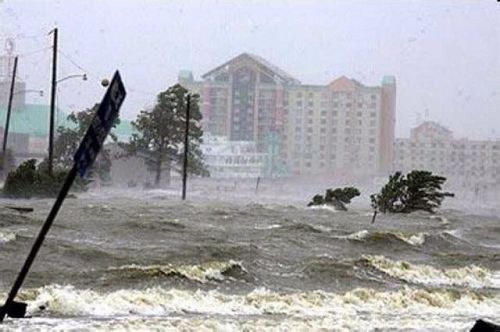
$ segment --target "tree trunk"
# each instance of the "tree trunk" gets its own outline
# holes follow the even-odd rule
[[[159,187],[160,185],[161,180],[162,166],[162,159],[160,156],[157,160],[156,165],[156,170],[155,183],[155,187]]]
[[[165,181],[168,187],[170,185],[171,177],[171,162],[167,157],[167,160],[165,162]]]

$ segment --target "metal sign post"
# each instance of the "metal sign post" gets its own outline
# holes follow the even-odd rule
[[[4,306],[0,307],[0,322],[2,322],[6,315],[15,318],[20,318],[24,317],[27,304],[13,301],[23,283],[26,276],[65,198],[77,174],[83,177],[89,167],[94,161],[112,127],[114,122],[118,116],[120,107],[126,95],[125,89],[118,71],[116,71],[112,81],[79,147],[74,157],[74,164],[68,175],[50,212],[22,268],[13,285],[5,302]]]

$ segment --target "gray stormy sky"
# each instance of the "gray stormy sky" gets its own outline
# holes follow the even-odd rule
[[[248,1],[27,1],[0,0],[0,49],[8,36],[16,38],[16,52],[21,55],[19,65],[20,77],[26,81],[30,89],[41,88],[46,91],[45,97],[30,95],[30,102],[49,103],[50,66],[52,37],[47,34],[56,24],[60,30],[59,77],[82,72],[78,65],[89,73],[89,81],[69,80],[59,85],[58,105],[67,111],[81,110],[100,100],[104,90],[99,84],[100,78],[109,77],[116,68],[121,72],[129,94],[122,108],[122,117],[132,119],[143,106],[154,104],[156,93],[175,83],[179,69],[191,69],[197,77],[239,53],[248,52],[258,54],[307,84],[326,84],[342,74],[370,85],[379,85],[383,75],[396,75],[398,88],[397,103],[396,136],[407,136],[421,113],[421,119],[436,120],[452,129],[457,137],[487,138],[500,137],[500,3],[493,0],[474,1]]]

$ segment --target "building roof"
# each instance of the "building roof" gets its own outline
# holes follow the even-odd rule
[[[353,79],[350,79],[343,75],[343,76],[340,77],[332,81],[329,85],[329,86],[332,91],[353,92],[359,87],[363,86],[361,83]]]
[[[382,82],[382,84],[387,85],[394,85],[396,80],[394,76],[384,76]]]
[[[15,133],[26,134],[31,136],[44,137],[48,135],[49,119],[49,115],[50,109],[49,105],[33,104],[26,104],[20,109],[12,109],[9,127],[9,132]],[[55,126],[73,126],[73,124],[66,119],[67,114],[58,109],[56,112],[56,121]],[[4,128],[6,119],[7,109],[3,107],[0,107],[0,127]]]
[[[26,134],[32,137],[45,137],[48,135],[49,119],[49,115],[50,109],[49,105],[31,104],[26,104],[23,108],[14,110],[11,112],[11,116],[9,128],[10,133]],[[127,141],[135,131],[131,124],[130,120],[122,119],[117,127],[112,130],[117,136],[120,141]],[[59,110],[56,114],[56,120],[55,127],[63,126],[64,127],[73,127],[76,125],[67,119],[68,114],[65,113]],[[5,127],[7,109],[0,107],[0,127],[3,128]]]
[[[208,72],[201,77],[204,79],[226,69],[229,66],[240,62],[245,60],[249,60],[253,62],[259,66],[261,66],[268,70],[272,72],[276,75],[286,83],[291,84],[300,84],[300,81],[289,74],[275,65],[266,60],[260,56],[248,53],[243,53],[217,67]]]

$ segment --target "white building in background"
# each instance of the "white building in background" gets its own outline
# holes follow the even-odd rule
[[[500,185],[500,141],[485,141],[462,139],[454,139],[452,131],[434,122],[428,121],[412,129],[409,139],[397,138],[395,144],[394,170],[406,172],[416,169],[429,170],[449,178],[450,182],[460,186],[471,187],[478,185]]]
[[[223,136],[205,136],[204,141],[201,147],[204,157],[212,178],[254,178],[263,177],[267,154],[257,152],[257,148],[255,142],[251,141],[231,141]]]

